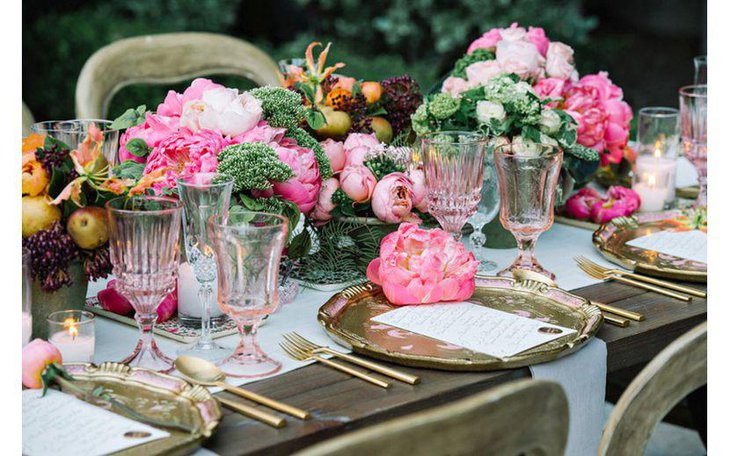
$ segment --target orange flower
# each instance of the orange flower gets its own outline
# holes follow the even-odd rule
[[[38,148],[42,148],[44,144],[45,139],[45,135],[33,133],[26,137],[22,139],[22,150],[23,154],[30,152],[34,152]]]
[[[126,192],[129,186],[130,186],[135,182],[131,179],[110,178],[100,184],[100,188],[107,191],[115,194],[120,195]]]
[[[45,191],[49,182],[49,179],[44,167],[37,160],[34,153],[28,152],[29,153],[24,153],[22,161],[22,194],[24,195],[37,196]]]
[[[153,183],[167,179],[166,178],[166,174],[168,170],[168,167],[161,167],[154,170],[148,174],[144,175],[140,180],[134,187],[129,190],[129,196],[140,195],[144,193],[146,189],[150,188]]]
[[[321,42],[312,42],[308,47],[305,53],[306,61],[309,75],[315,82],[320,83],[322,82],[336,70],[345,66],[345,64],[340,62],[326,68],[324,67],[331,44],[330,42],[323,51],[319,55],[317,64],[315,66],[313,55],[313,51],[316,46],[322,46]]]
[[[335,88],[328,93],[326,99],[326,105],[334,108],[341,109],[344,105],[347,100],[351,97],[351,92],[345,89],[341,88]]]

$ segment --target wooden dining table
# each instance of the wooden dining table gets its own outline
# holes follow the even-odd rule
[[[290,418],[286,428],[275,429],[227,410],[217,432],[204,446],[208,449],[222,455],[285,455],[313,444],[358,429],[411,413],[436,407],[490,388],[502,383],[531,376],[528,368],[523,368],[489,372],[454,372],[393,366],[421,377],[421,383],[413,386],[393,380],[391,389],[381,389],[317,363],[269,379],[247,384],[247,388],[312,412],[312,419],[305,421]],[[596,336],[607,343],[607,381],[632,369],[638,369],[679,336],[706,320],[707,304],[705,299],[695,298],[688,303],[618,283],[606,282],[573,290],[574,294],[645,314],[646,320],[641,322],[632,321],[629,327],[621,328],[604,324]],[[704,289],[702,284],[687,284]],[[228,396],[225,392],[217,394]]]

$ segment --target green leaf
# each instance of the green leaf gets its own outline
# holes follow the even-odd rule
[[[255,211],[261,211],[264,207],[263,203],[259,200],[251,197],[243,193],[238,196],[241,204],[246,210]]]
[[[318,130],[326,125],[326,119],[324,115],[321,111],[312,109],[313,110],[308,110],[306,116],[306,120],[310,128],[314,130]]]
[[[312,86],[298,82],[295,85],[296,88],[303,92],[308,101],[314,106],[316,102],[316,95],[315,90]]]
[[[137,180],[142,177],[144,171],[145,165],[144,163],[139,163],[133,160],[125,160],[116,167],[113,172],[114,175],[122,179],[132,179]]]
[[[59,140],[55,138],[50,135],[46,135],[44,142],[43,148],[45,149],[49,149],[53,147],[53,145],[58,145],[60,149],[67,150],[71,150],[71,147],[62,141]]]
[[[384,116],[388,114],[387,110],[382,107],[378,107],[378,108],[368,112],[368,116],[374,117],[377,116]]]
[[[311,248],[312,244],[311,236],[309,230],[305,229],[300,232],[300,233],[293,237],[288,247],[287,256],[292,259],[298,259],[304,257],[308,253]]]
[[[537,143],[541,142],[540,136],[540,132],[537,128],[530,126],[525,126],[522,130],[522,134],[524,138],[530,141]]]
[[[111,129],[118,130],[126,129],[140,124],[144,121],[146,109],[146,105],[141,105],[136,108],[128,108],[122,115],[118,117],[112,122]]]
[[[151,152],[151,149],[143,139],[139,138],[133,138],[124,145],[128,152],[137,157],[144,157]]]

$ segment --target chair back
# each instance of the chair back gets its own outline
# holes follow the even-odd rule
[[[564,392],[558,384],[540,380],[518,380],[489,390],[444,406],[399,418],[344,435],[313,446],[295,454],[299,456],[371,456],[446,455],[515,456],[519,455],[538,456],[562,456],[566,445],[568,429],[568,407]]]
[[[119,90],[132,84],[167,84],[180,82],[202,76],[214,74],[229,74],[244,77],[259,85],[280,85],[280,73],[276,64],[269,56],[248,42],[225,35],[193,32],[141,36],[119,40],[96,51],[86,62],[77,81],[76,92],[76,117],[81,118],[105,118],[110,101]]]
[[[657,355],[637,376],[630,384],[617,403],[608,420],[599,445],[599,455],[635,455],[644,454],[645,446],[658,422],[681,400],[693,391],[707,383],[707,323],[705,322],[678,338]]]

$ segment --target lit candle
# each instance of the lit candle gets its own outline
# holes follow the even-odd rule
[[[635,180],[632,188],[640,195],[642,202],[640,209],[643,212],[654,212],[663,210],[665,206],[670,204],[674,201],[677,164],[676,160],[670,158],[662,157],[661,153],[660,145],[656,145],[652,155],[644,155],[637,158],[634,172],[635,174]],[[659,200],[660,197],[664,199]]]
[[[91,362],[93,358],[95,349],[94,315],[86,311],[74,311],[61,311],[50,314],[48,318],[49,326],[49,341],[59,349],[64,363],[71,362]]]
[[[634,184],[633,189],[635,191],[639,194],[641,201],[640,212],[655,212],[663,210],[669,192],[669,188],[657,186],[657,180],[655,175],[651,174],[645,174],[642,178],[642,182]]]
[[[28,312],[22,312],[22,345],[24,346],[29,343],[31,337],[32,329],[32,315]]]

